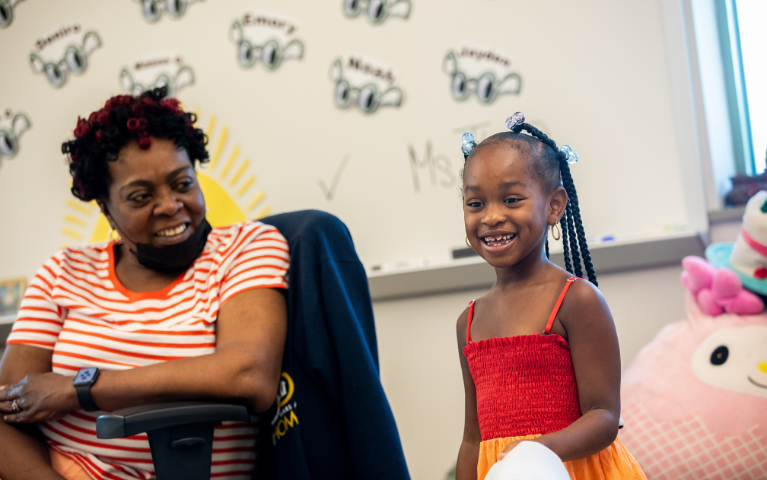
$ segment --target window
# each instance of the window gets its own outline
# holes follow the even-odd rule
[[[735,5],[737,22],[736,30],[739,34],[739,39],[742,62],[743,79],[745,84],[744,107],[747,126],[750,126],[750,139],[753,162],[753,173],[763,173],[767,167],[767,58],[764,54],[767,43],[767,29],[765,29],[765,20],[767,20],[767,0],[736,0]]]

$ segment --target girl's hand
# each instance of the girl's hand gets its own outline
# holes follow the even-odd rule
[[[43,373],[29,374],[18,383],[0,386],[0,413],[6,423],[27,423],[49,421],[61,418],[70,412],[80,408],[72,381],[75,378],[49,372]]]
[[[520,440],[513,441],[506,445],[506,446],[497,456],[497,461],[499,461],[503,459],[507,454],[521,442],[526,440],[522,439]]]
[[[497,456],[497,461],[501,460],[513,449],[520,443],[523,442],[528,441],[540,443],[546,445],[542,442],[538,441],[540,437],[533,439],[522,439],[510,442]]]

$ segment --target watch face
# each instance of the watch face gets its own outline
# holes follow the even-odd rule
[[[79,371],[76,376],[73,382],[73,386],[81,386],[90,385],[96,378],[98,374],[98,368],[87,368]]]

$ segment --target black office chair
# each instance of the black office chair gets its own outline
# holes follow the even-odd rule
[[[225,421],[253,422],[256,426],[257,454],[263,437],[259,428],[262,418],[251,414],[245,406],[214,402],[176,402],[134,407],[99,416],[96,425],[97,437],[102,439],[123,438],[147,432],[157,480],[210,480],[214,428]]]

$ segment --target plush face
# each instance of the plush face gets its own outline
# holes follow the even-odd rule
[[[754,395],[767,398],[767,325],[750,325],[749,326],[725,327],[710,334],[696,349],[692,358],[692,368],[695,375],[702,381],[713,386],[725,389]]]

